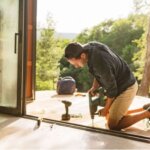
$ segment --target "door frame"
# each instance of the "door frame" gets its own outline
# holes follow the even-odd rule
[[[26,101],[33,101],[35,98],[35,82],[36,64],[36,23],[37,5],[37,0],[26,0],[26,16],[25,20],[26,20],[25,26],[26,30],[26,48],[26,67],[26,86],[25,97]]]
[[[23,47],[24,49],[23,56],[24,56],[23,61],[23,75],[24,75],[22,79],[22,115],[26,115],[26,105],[27,101],[31,101],[35,99],[35,84],[36,78],[35,80],[36,66],[36,20],[37,4],[37,0],[24,0],[24,34],[23,39],[24,37],[24,43]],[[30,13],[31,10],[32,12],[32,27],[33,25],[32,34],[32,40],[30,36],[31,36],[28,31],[30,27],[29,19],[31,21],[29,17]],[[32,67],[30,74],[28,74],[28,58],[30,54],[31,59],[31,63]],[[32,3],[32,7],[29,8],[30,3]],[[28,92],[27,89],[29,86],[30,90]],[[32,79],[30,81],[32,82],[29,82],[28,78]],[[29,49],[30,47],[31,51]]]

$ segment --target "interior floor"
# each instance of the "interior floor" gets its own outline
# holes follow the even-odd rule
[[[131,140],[124,138],[119,137],[101,133],[86,131],[58,125],[53,125],[53,128],[50,128],[51,124],[43,122],[40,127],[36,129],[34,128],[36,123],[36,121],[28,119],[17,117],[6,115],[0,114],[0,149],[3,150],[35,150],[33,149],[41,150],[70,149],[124,149],[149,149],[149,143],[146,143],[138,141]]]
[[[69,101],[71,102],[71,106],[69,108],[69,113],[71,117],[67,122],[83,125],[88,126],[92,126],[94,127],[107,129],[106,120],[104,117],[95,116],[94,122],[92,124],[92,122],[89,111],[89,103],[88,94],[86,93],[74,93],[74,95],[57,95],[56,91],[37,91],[36,94],[36,99],[31,102],[28,102],[26,106],[27,114],[28,115],[37,116],[42,118],[46,118],[56,120],[62,121],[62,115],[65,114],[65,105],[61,102],[64,100]],[[150,133],[150,128],[147,124],[147,119],[140,121],[137,123],[128,128],[122,131],[138,135],[149,137]],[[141,107],[145,104],[150,103],[150,99],[144,97],[136,96],[132,104],[129,109],[130,110],[136,109]]]

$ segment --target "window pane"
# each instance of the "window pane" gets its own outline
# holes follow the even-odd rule
[[[19,32],[18,31],[18,22],[19,0],[1,0],[0,5],[0,106],[15,107],[16,107],[17,99],[17,62],[18,54],[16,53],[14,53],[14,47],[15,33]]]

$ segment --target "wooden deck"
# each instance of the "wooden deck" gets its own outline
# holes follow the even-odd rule
[[[59,95],[54,91],[37,91],[36,94],[36,99],[26,105],[27,114],[30,115],[51,119],[62,121],[61,117],[65,112],[65,107],[63,103],[62,104],[62,100],[66,100],[71,102],[72,103],[70,107],[69,108],[69,114],[71,115],[71,119],[67,122],[88,126],[92,126],[92,123],[89,112],[89,103],[88,94],[86,93],[81,93],[85,96],[81,96],[76,93],[73,95]],[[131,127],[130,127],[123,131],[139,135],[148,136],[149,138],[150,134],[150,128],[147,128],[146,124],[147,120],[145,119],[135,124]],[[150,99],[144,97],[136,96],[131,106],[130,105],[130,110],[141,108],[144,104],[149,103],[150,103]],[[94,120],[94,127],[103,128],[107,128],[105,118],[103,117],[96,116]]]

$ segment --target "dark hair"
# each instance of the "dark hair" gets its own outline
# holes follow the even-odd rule
[[[75,43],[77,42],[68,44],[66,48],[65,49],[65,56],[67,59],[76,58],[80,58],[81,53],[83,53],[83,48],[81,44],[79,43]]]

